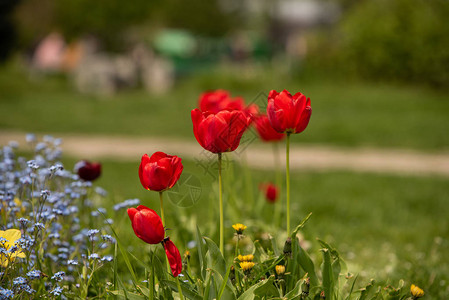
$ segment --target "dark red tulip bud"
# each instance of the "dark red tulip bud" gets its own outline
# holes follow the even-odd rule
[[[182,261],[179,250],[178,249],[170,239],[169,237],[168,237],[164,239],[163,244],[168,260],[170,265],[171,271],[174,277],[177,277],[182,271]]]
[[[182,159],[176,156],[168,155],[162,152],[155,152],[150,158],[147,154],[143,154],[139,168],[139,176],[141,183],[145,189],[155,191],[163,191],[172,188],[179,179],[183,170]]]
[[[264,192],[266,200],[272,203],[276,202],[278,198],[279,194],[279,189],[277,186],[272,183],[269,183],[265,184],[261,184],[260,189]]]
[[[299,92],[292,96],[286,89],[279,93],[272,89],[269,94],[268,98],[267,115],[272,126],[278,133],[299,133],[306,129],[310,119],[311,111],[310,98],[306,98],[306,96]]]
[[[131,221],[133,229],[137,237],[138,237],[148,244],[157,244],[163,241],[165,235],[165,231],[163,226],[162,221],[158,214],[153,210],[149,208],[142,205],[140,205],[136,208],[129,208],[127,211]]]
[[[99,163],[92,163],[86,160],[82,160],[75,164],[75,165],[74,169],[80,178],[86,181],[93,181],[98,178],[101,174],[101,164]]]
[[[232,99],[229,92],[225,90],[214,90],[216,91],[211,91],[201,94],[199,101],[199,107],[202,112],[209,112],[215,114],[223,110],[233,111],[234,110],[245,110],[245,105],[244,101],[241,97],[237,97]]]

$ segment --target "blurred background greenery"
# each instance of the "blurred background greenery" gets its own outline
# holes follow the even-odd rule
[[[46,134],[92,134],[146,137],[160,136],[183,140],[194,140],[189,111],[196,106],[200,92],[221,88],[263,106],[270,89],[300,91],[312,99],[313,115],[307,130],[292,140],[298,145],[319,144],[333,146],[405,149],[447,155],[449,139],[449,2],[444,0],[336,0],[320,1],[292,0],[272,1],[134,0],[130,5],[118,0],[8,0],[0,2],[0,131],[31,132]],[[315,237],[325,238],[340,249],[354,272],[360,273],[367,279],[377,276],[394,284],[401,278],[419,285],[435,300],[449,293],[448,265],[449,233],[448,177],[378,174],[326,171],[303,171],[294,174],[295,221],[300,221],[310,210],[314,213],[303,234],[316,249]],[[194,162],[185,160],[185,172],[200,177],[204,190],[198,203],[188,209],[169,204],[168,215],[181,249],[186,249],[188,241],[179,231],[189,227],[191,215],[201,219],[200,229],[214,238],[215,185]],[[129,198],[140,198],[144,204],[156,209],[157,197],[141,188],[137,175],[138,157],[130,161],[118,161],[105,157],[103,161],[103,176],[97,184],[109,190],[109,203],[99,204],[108,207]],[[227,211],[231,221],[253,223],[255,219],[270,220],[270,207],[263,203],[252,209],[244,195],[234,195],[228,185],[228,200],[239,204]],[[252,192],[262,202],[257,187],[260,182],[274,180],[273,172],[252,172]],[[125,213],[115,215],[116,224],[125,238],[133,237]],[[240,192],[245,188],[240,177],[247,171],[227,170],[228,182],[237,185]],[[90,157],[65,157],[65,164],[69,169],[77,159]]]

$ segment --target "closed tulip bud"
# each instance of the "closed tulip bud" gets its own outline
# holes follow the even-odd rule
[[[182,261],[179,250],[178,249],[170,239],[169,237],[168,237],[164,239],[163,244],[166,254],[167,258],[169,262],[171,271],[174,277],[177,277],[182,271]]]
[[[149,244],[157,244],[163,241],[165,233],[161,218],[159,216],[155,211],[149,208],[142,205],[140,205],[136,208],[130,208],[127,210],[129,217],[131,221],[132,227],[137,237]]]
[[[86,160],[83,160],[77,163],[76,162],[74,169],[80,178],[86,181],[93,181],[98,178],[101,174],[101,164],[99,163],[92,163]]]
[[[310,98],[306,98],[306,96],[299,92],[292,96],[286,89],[279,93],[272,89],[269,94],[268,99],[267,112],[270,123],[275,130],[280,133],[299,133],[305,130],[309,122],[312,110],[310,103]]]
[[[139,177],[142,185],[145,189],[160,192],[172,188],[179,179],[183,170],[182,159],[176,156],[168,155],[162,152],[155,152],[150,158],[147,154],[143,154],[139,168]]]
[[[264,192],[266,200],[271,203],[275,203],[277,201],[279,194],[279,189],[275,184],[271,183],[267,183],[265,184],[261,184],[259,188]]]

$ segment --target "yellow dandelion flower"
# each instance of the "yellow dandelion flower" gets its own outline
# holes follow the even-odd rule
[[[254,257],[254,255],[250,254],[248,255],[238,255],[238,257],[237,257],[239,261],[244,262],[249,262],[253,261]]]
[[[242,270],[246,272],[246,271],[250,271],[254,266],[255,264],[254,262],[250,262],[244,261],[245,262],[240,262],[240,264],[239,264]]]
[[[20,230],[14,229],[8,229],[10,230],[2,231],[0,229],[0,248],[4,248],[4,249],[8,250],[15,245],[16,241],[21,238],[21,234]],[[8,263],[14,261],[16,257],[24,258],[26,257],[21,248],[18,247],[17,250],[11,253],[0,254],[0,265],[5,268],[8,266]]]
[[[243,231],[248,227],[240,223],[238,223],[231,226],[235,229],[235,230],[237,234],[241,235],[243,232]]]
[[[410,291],[412,295],[414,298],[415,299],[419,298],[424,296],[424,291],[420,288],[417,286],[413,284],[412,284],[410,288]]]
[[[283,275],[285,272],[285,266],[283,265],[276,265],[275,269],[278,276],[279,275]]]

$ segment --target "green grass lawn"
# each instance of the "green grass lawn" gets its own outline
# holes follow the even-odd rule
[[[229,89],[233,95],[243,95],[247,102],[255,102],[263,106],[266,102],[266,94],[272,89],[280,90],[286,88],[292,92],[301,91],[312,99],[313,114],[309,126],[305,132],[292,141],[297,142],[327,144],[347,146],[363,146],[413,148],[435,151],[447,150],[449,145],[449,136],[446,131],[449,126],[449,94],[412,86],[399,86],[358,82],[347,82],[343,79],[336,80],[324,79],[294,79],[273,70],[260,66],[249,75],[218,69],[189,78],[182,78],[169,93],[162,95],[150,95],[141,90],[124,91],[112,97],[82,95],[76,92],[64,78],[57,76],[31,79],[24,71],[15,65],[10,64],[0,68],[0,129],[44,133],[74,133],[140,136],[166,136],[192,140],[193,136],[190,115],[190,110],[196,107],[199,94],[204,90],[222,88]]]
[[[449,215],[447,179],[434,177],[406,177],[345,172],[299,172],[292,175],[292,213],[293,223],[297,223],[310,212],[314,213],[302,233],[319,258],[319,246],[315,238],[324,239],[340,250],[352,273],[360,274],[361,283],[367,283],[370,277],[396,285],[399,279],[404,279],[408,283],[414,282],[425,289],[430,299],[437,299],[449,291],[448,270],[449,260],[446,254],[449,249]],[[278,226],[273,226],[273,206],[265,201],[258,191],[259,182],[274,181],[276,176],[272,173],[251,171],[230,163],[224,173],[227,228],[226,236],[229,242],[232,237],[232,224],[238,222],[248,225],[247,235],[263,240],[264,232],[270,232],[281,245],[285,238],[283,218]],[[197,224],[204,234],[218,240],[217,226],[218,220],[216,187],[216,179],[204,173],[204,169],[197,162],[184,161],[184,176],[193,175],[200,181],[201,196],[195,204],[182,208],[166,198],[165,207],[169,232],[183,253],[188,242],[193,239],[192,232]],[[129,198],[140,198],[143,204],[159,211],[158,193],[144,190],[139,181],[137,172],[139,161],[138,157],[134,162],[103,161],[103,176],[96,184],[110,191],[106,202],[96,204],[110,209],[113,204]],[[126,211],[114,213],[115,224],[120,236],[133,251],[142,243],[133,235]],[[70,159],[65,162],[67,167],[72,166],[75,161]],[[228,254],[234,250],[228,249]]]

